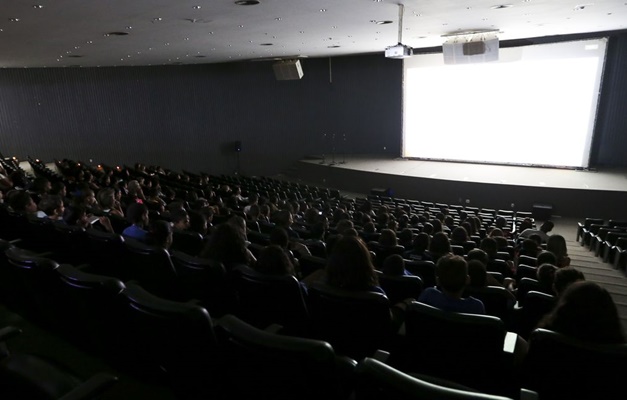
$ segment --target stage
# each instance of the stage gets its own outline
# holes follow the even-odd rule
[[[368,194],[373,189],[384,189],[389,191],[393,197],[497,209],[512,209],[522,211],[533,211],[534,206],[551,206],[554,217],[590,217],[620,219],[627,219],[627,169],[581,170],[444,162],[387,158],[380,156],[359,156],[327,158],[309,156],[299,161],[290,175],[305,182],[338,189],[349,192]]]

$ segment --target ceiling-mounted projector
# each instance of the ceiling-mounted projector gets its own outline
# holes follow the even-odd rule
[[[398,45],[390,46],[385,49],[385,57],[387,58],[400,59],[407,58],[412,56],[413,52],[412,48],[408,46],[402,44],[402,23],[403,19],[404,5],[399,4],[399,16],[398,39]]]
[[[400,59],[409,57],[413,54],[412,52],[412,48],[400,43],[396,45],[385,48],[385,58],[391,58]]]

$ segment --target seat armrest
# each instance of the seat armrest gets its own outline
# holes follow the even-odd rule
[[[7,326],[1,329],[0,330],[0,341],[5,341],[22,333],[22,330],[16,327],[12,326]]]
[[[265,328],[264,331],[269,333],[278,334],[281,332],[284,327],[282,325],[275,323],[273,323]]]
[[[89,378],[89,379],[60,398],[60,400],[84,400],[96,398],[100,394],[112,386],[118,379],[116,376],[104,373],[99,373]]]
[[[539,396],[537,392],[528,389],[522,388],[521,388],[519,400],[538,400]]]
[[[386,351],[382,350],[378,349],[380,350],[376,350],[372,358],[376,359],[376,360],[381,362],[387,364],[388,361],[390,356],[390,353]]]

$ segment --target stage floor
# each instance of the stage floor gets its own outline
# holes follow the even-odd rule
[[[511,209],[530,211],[538,206],[552,208],[553,215],[567,217],[585,217],[627,219],[627,169],[581,170],[429,161],[362,155],[364,156],[335,157],[336,163],[332,163],[330,158],[311,156],[301,159],[294,171],[294,177],[308,183],[335,188],[349,192],[369,194],[372,189],[385,189],[394,197],[498,209]]]
[[[451,181],[456,181],[518,186],[545,187],[567,189],[613,191],[627,192],[627,168],[619,169],[595,170],[580,170],[479,164],[431,161],[384,158],[380,156],[336,158],[337,164],[330,167],[368,172]],[[322,159],[303,159],[302,162],[321,165]],[[322,165],[328,165],[332,162],[327,158]]]

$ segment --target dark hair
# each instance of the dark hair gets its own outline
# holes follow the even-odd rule
[[[480,262],[487,266],[489,259],[488,255],[484,250],[480,249],[473,249],[468,252],[467,256],[468,262],[475,260]]]
[[[585,280],[584,274],[580,271],[572,267],[566,267],[562,268],[559,268],[555,273],[553,285],[557,296],[559,296],[573,283],[581,280]]]
[[[246,243],[244,235],[242,231],[233,225],[228,223],[222,223],[215,228],[207,244],[201,253],[201,257],[217,260],[227,265],[239,263],[244,264],[250,264],[251,260],[248,255]]]
[[[28,207],[32,200],[32,198],[29,193],[25,190],[17,190],[10,194],[8,197],[10,207],[16,212],[21,213],[25,212],[27,207]]]
[[[274,275],[295,275],[294,266],[291,261],[285,250],[277,245],[268,245],[260,253],[256,263],[254,269],[262,273]]]
[[[445,233],[440,231],[434,234],[431,240],[430,247],[430,251],[433,255],[438,256],[445,254],[452,252],[451,251],[450,243],[448,237]]]
[[[557,260],[556,255],[549,251],[542,251],[537,257],[537,265],[547,264],[557,265]]]
[[[63,219],[66,224],[74,226],[78,224],[77,223],[86,213],[86,208],[83,206],[70,206],[65,209]]]
[[[396,233],[391,229],[389,229],[385,228],[387,229],[382,229],[378,241],[380,245],[385,246],[396,246],[398,243]]]
[[[454,228],[452,232],[451,233],[451,241],[458,243],[462,243],[468,241],[468,234],[467,230],[463,227],[461,226],[457,226],[459,227]]]
[[[384,274],[394,276],[400,276],[405,274],[405,264],[404,260],[402,256],[398,254],[392,254],[385,258],[383,262],[382,271]]]
[[[63,205],[63,200],[60,196],[56,195],[47,195],[39,202],[39,207],[42,211],[48,215],[52,214]]]
[[[156,220],[151,222],[148,232],[147,242],[152,245],[158,247],[167,248],[169,244],[168,242],[171,237],[172,233],[172,227],[170,223],[166,221],[162,220]]]
[[[557,268],[555,265],[548,263],[544,263],[539,266],[536,271],[537,275],[537,279],[539,283],[543,289],[553,290],[552,289]]]
[[[326,271],[328,283],[332,286],[350,290],[369,290],[374,286],[378,286],[378,279],[372,262],[371,255],[363,241],[357,237],[353,236],[342,236],[338,238],[333,246],[331,254],[327,260]]]
[[[462,256],[446,255],[439,259],[436,265],[436,275],[438,279],[438,284],[443,290],[456,293],[462,290],[466,286],[468,275],[467,263]]]
[[[487,272],[486,267],[484,263],[477,259],[473,259],[468,261],[467,266],[468,274],[470,277],[470,286],[477,287],[485,287],[487,284]]]
[[[596,343],[624,343],[624,337],[616,306],[609,292],[596,283],[588,281],[572,283],[563,293],[553,311],[544,317],[538,326],[584,341]]]
[[[133,203],[128,206],[126,215],[128,221],[132,224],[137,224],[143,222],[143,216],[148,212],[148,208],[143,204],[137,203]]]
[[[288,247],[289,240],[289,236],[287,232],[284,228],[277,226],[271,230],[270,237],[269,239],[271,244],[276,245],[284,249]]]
[[[480,249],[484,250],[488,255],[489,259],[493,259],[495,258],[498,251],[498,245],[496,240],[492,237],[486,237],[481,241],[480,245]]]

